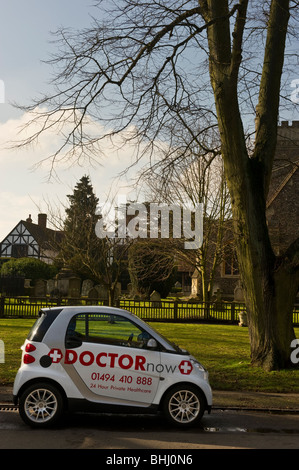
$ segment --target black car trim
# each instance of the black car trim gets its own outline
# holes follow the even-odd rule
[[[27,340],[37,342],[42,342],[44,337],[47,332],[49,328],[57,317],[61,312],[64,308],[56,308],[54,309],[42,309],[39,313],[39,317],[31,329],[27,337]],[[40,324],[36,327],[38,321]],[[41,320],[42,317],[42,322]]]

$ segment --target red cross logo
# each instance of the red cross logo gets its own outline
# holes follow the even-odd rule
[[[193,367],[190,361],[184,360],[182,360],[178,367],[181,373],[181,374],[188,375],[192,372]]]
[[[51,357],[53,363],[59,363],[63,357],[63,355],[60,349],[51,349],[49,353],[48,354],[49,357]]]

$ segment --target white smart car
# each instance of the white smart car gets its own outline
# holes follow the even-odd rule
[[[56,423],[65,410],[74,411],[130,412],[141,413],[162,411],[170,422],[177,425],[186,426],[197,423],[206,410],[210,413],[212,402],[212,394],[208,379],[208,372],[194,357],[163,337],[143,321],[128,311],[110,307],[89,307],[59,307],[42,309],[22,348],[22,363],[15,379],[13,392],[15,404],[18,404],[21,417],[29,425],[41,428]]]

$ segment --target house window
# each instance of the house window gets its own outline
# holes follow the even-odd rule
[[[229,243],[226,247],[224,251],[224,256],[222,264],[222,277],[239,276],[240,272],[239,271],[239,267],[236,252],[232,243]]]
[[[11,256],[15,258],[20,258],[29,256],[28,255],[28,246],[24,244],[14,244],[16,245],[12,245],[12,252]]]

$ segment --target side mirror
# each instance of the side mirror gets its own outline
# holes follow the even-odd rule
[[[156,349],[158,346],[157,342],[154,338],[150,338],[147,343],[147,348],[154,349]]]

